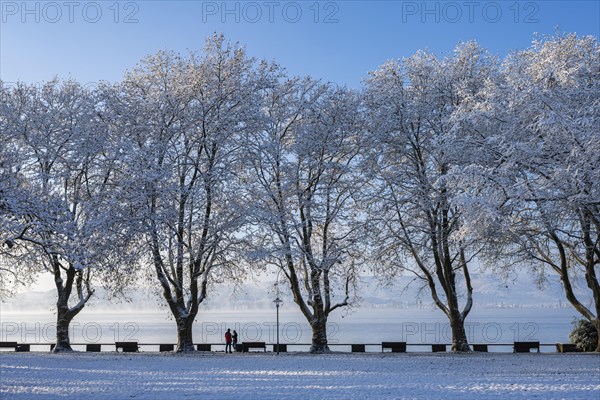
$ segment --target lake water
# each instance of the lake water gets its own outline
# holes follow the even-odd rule
[[[333,350],[347,351],[350,343],[372,344],[366,351],[379,351],[381,341],[404,341],[410,344],[427,343],[451,343],[451,332],[446,318],[439,310],[428,308],[418,309],[359,309],[349,313],[337,312],[332,315],[328,327],[328,337]],[[467,319],[466,327],[469,343],[510,344],[515,341],[539,341],[543,343],[568,342],[568,336],[577,313],[569,308],[544,308],[526,309],[474,309]],[[141,344],[154,344],[151,346],[142,346],[141,350],[156,351],[158,343],[176,343],[175,324],[167,310],[155,312],[102,312],[84,309],[71,324],[71,342],[75,344],[94,343],[108,344],[117,341],[137,341]],[[235,329],[239,333],[240,341],[263,341],[269,343],[276,343],[276,310],[201,311],[194,326],[194,343],[220,344],[227,328]],[[0,313],[0,341],[13,341],[44,344],[55,341],[55,317],[51,312],[43,313]],[[289,304],[280,307],[280,343],[287,343],[290,350],[305,351],[311,339],[311,329],[299,311]],[[489,351],[512,351],[511,347],[492,346]],[[409,351],[429,351],[428,347],[409,346]],[[34,346],[31,351],[47,351],[47,346]],[[541,351],[554,351],[554,347],[545,347]],[[75,345],[75,349],[83,349],[82,345]]]

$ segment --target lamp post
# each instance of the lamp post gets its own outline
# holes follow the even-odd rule
[[[276,317],[277,315],[276,324],[277,334],[276,338],[277,354],[278,356],[279,354],[279,307],[283,302],[278,296],[273,302],[275,303],[276,307]]]

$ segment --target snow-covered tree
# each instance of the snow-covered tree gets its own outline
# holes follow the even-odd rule
[[[559,275],[567,299],[579,313],[600,329],[600,287],[598,277],[600,265],[600,107],[600,49],[596,38],[559,34],[552,37],[535,40],[531,48],[513,53],[504,63],[501,76],[489,82],[482,97],[473,100],[455,115],[457,133],[466,162],[462,179],[456,182],[469,190],[466,196],[473,205],[470,229],[494,232],[495,247],[488,253],[505,265],[512,264],[532,266],[541,273],[548,269]],[[589,291],[587,297],[577,290],[578,278],[583,276]]]
[[[248,137],[250,174],[247,178],[249,191],[248,200],[253,205],[252,218],[254,230],[251,234],[254,258],[258,262],[275,268],[281,278],[289,287],[296,303],[312,328],[311,352],[328,352],[327,337],[327,319],[334,310],[350,305],[354,295],[354,286],[361,260],[361,220],[358,206],[352,196],[361,181],[356,166],[360,150],[357,139],[360,126],[357,97],[352,91],[332,87],[307,78],[285,79],[263,95],[263,117],[260,127]]]
[[[115,130],[119,130],[126,136],[128,144],[123,148],[128,178],[120,189],[122,200],[131,206],[131,224],[138,226],[138,236],[143,255],[139,262],[144,266],[151,265],[152,275],[177,323],[178,352],[194,351],[192,327],[201,303],[206,299],[210,283],[217,279],[234,281],[237,258],[235,251],[242,237],[236,233],[245,220],[238,185],[242,148],[240,138],[256,111],[259,103],[256,98],[261,80],[259,70],[269,70],[268,65],[257,66],[255,61],[247,57],[243,49],[225,41],[223,36],[216,35],[209,38],[201,56],[182,57],[171,52],[160,52],[143,60],[137,68],[128,73],[117,89],[105,99],[106,112],[104,117]]]
[[[12,239],[20,232],[24,215],[22,211],[26,208],[27,199],[26,192],[26,185],[20,173],[19,150],[15,145],[14,131],[10,129],[12,116],[12,104],[10,100],[11,90],[0,82],[0,128],[2,145],[0,145],[0,299],[5,299],[13,295],[20,286],[27,286],[33,282],[38,269],[28,262],[22,263],[11,261],[11,258],[16,257],[19,252],[14,249],[15,244]],[[22,258],[25,254],[19,254]]]
[[[367,108],[370,134],[369,140],[372,156],[364,166],[371,174],[372,211],[370,216],[372,231],[376,233],[375,254],[378,258],[377,271],[386,276],[409,272],[429,290],[434,302],[448,317],[452,332],[452,351],[469,351],[464,322],[472,306],[472,288],[468,264],[481,248],[482,242],[476,238],[464,236],[461,231],[464,223],[461,203],[456,201],[460,192],[459,188],[449,183],[449,173],[461,156],[453,141],[452,128],[452,114],[465,98],[478,92],[494,68],[494,60],[474,42],[458,45],[453,55],[443,59],[422,51],[401,62],[390,61],[374,72],[366,82],[365,103]],[[464,306],[460,306],[460,299],[464,297]]]
[[[110,185],[112,168],[107,149],[110,140],[104,133],[96,115],[95,102],[92,95],[75,82],[53,80],[38,87],[19,84],[2,92],[2,162],[1,236],[3,243],[2,269],[10,271],[18,279],[36,271],[47,271],[53,275],[57,293],[57,330],[55,352],[70,351],[69,326],[71,321],[84,307],[92,295],[91,278],[93,269],[104,269],[112,267],[115,248],[114,240],[119,234],[113,229]]]

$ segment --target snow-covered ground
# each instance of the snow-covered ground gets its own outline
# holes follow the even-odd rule
[[[435,354],[333,354],[327,355],[254,353],[246,354],[201,353],[189,355],[155,354],[77,353],[73,354],[11,353],[1,352],[0,357],[0,399],[106,398],[111,399],[262,399],[556,399],[600,399],[600,356],[592,354]]]

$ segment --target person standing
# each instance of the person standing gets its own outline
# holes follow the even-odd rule
[[[238,340],[238,335],[236,331],[237,330],[233,330],[232,337],[232,339],[233,349],[235,349],[237,353],[238,350],[237,346]]]
[[[227,329],[227,331],[225,334],[226,349],[226,353],[232,353],[232,335],[230,329]]]

